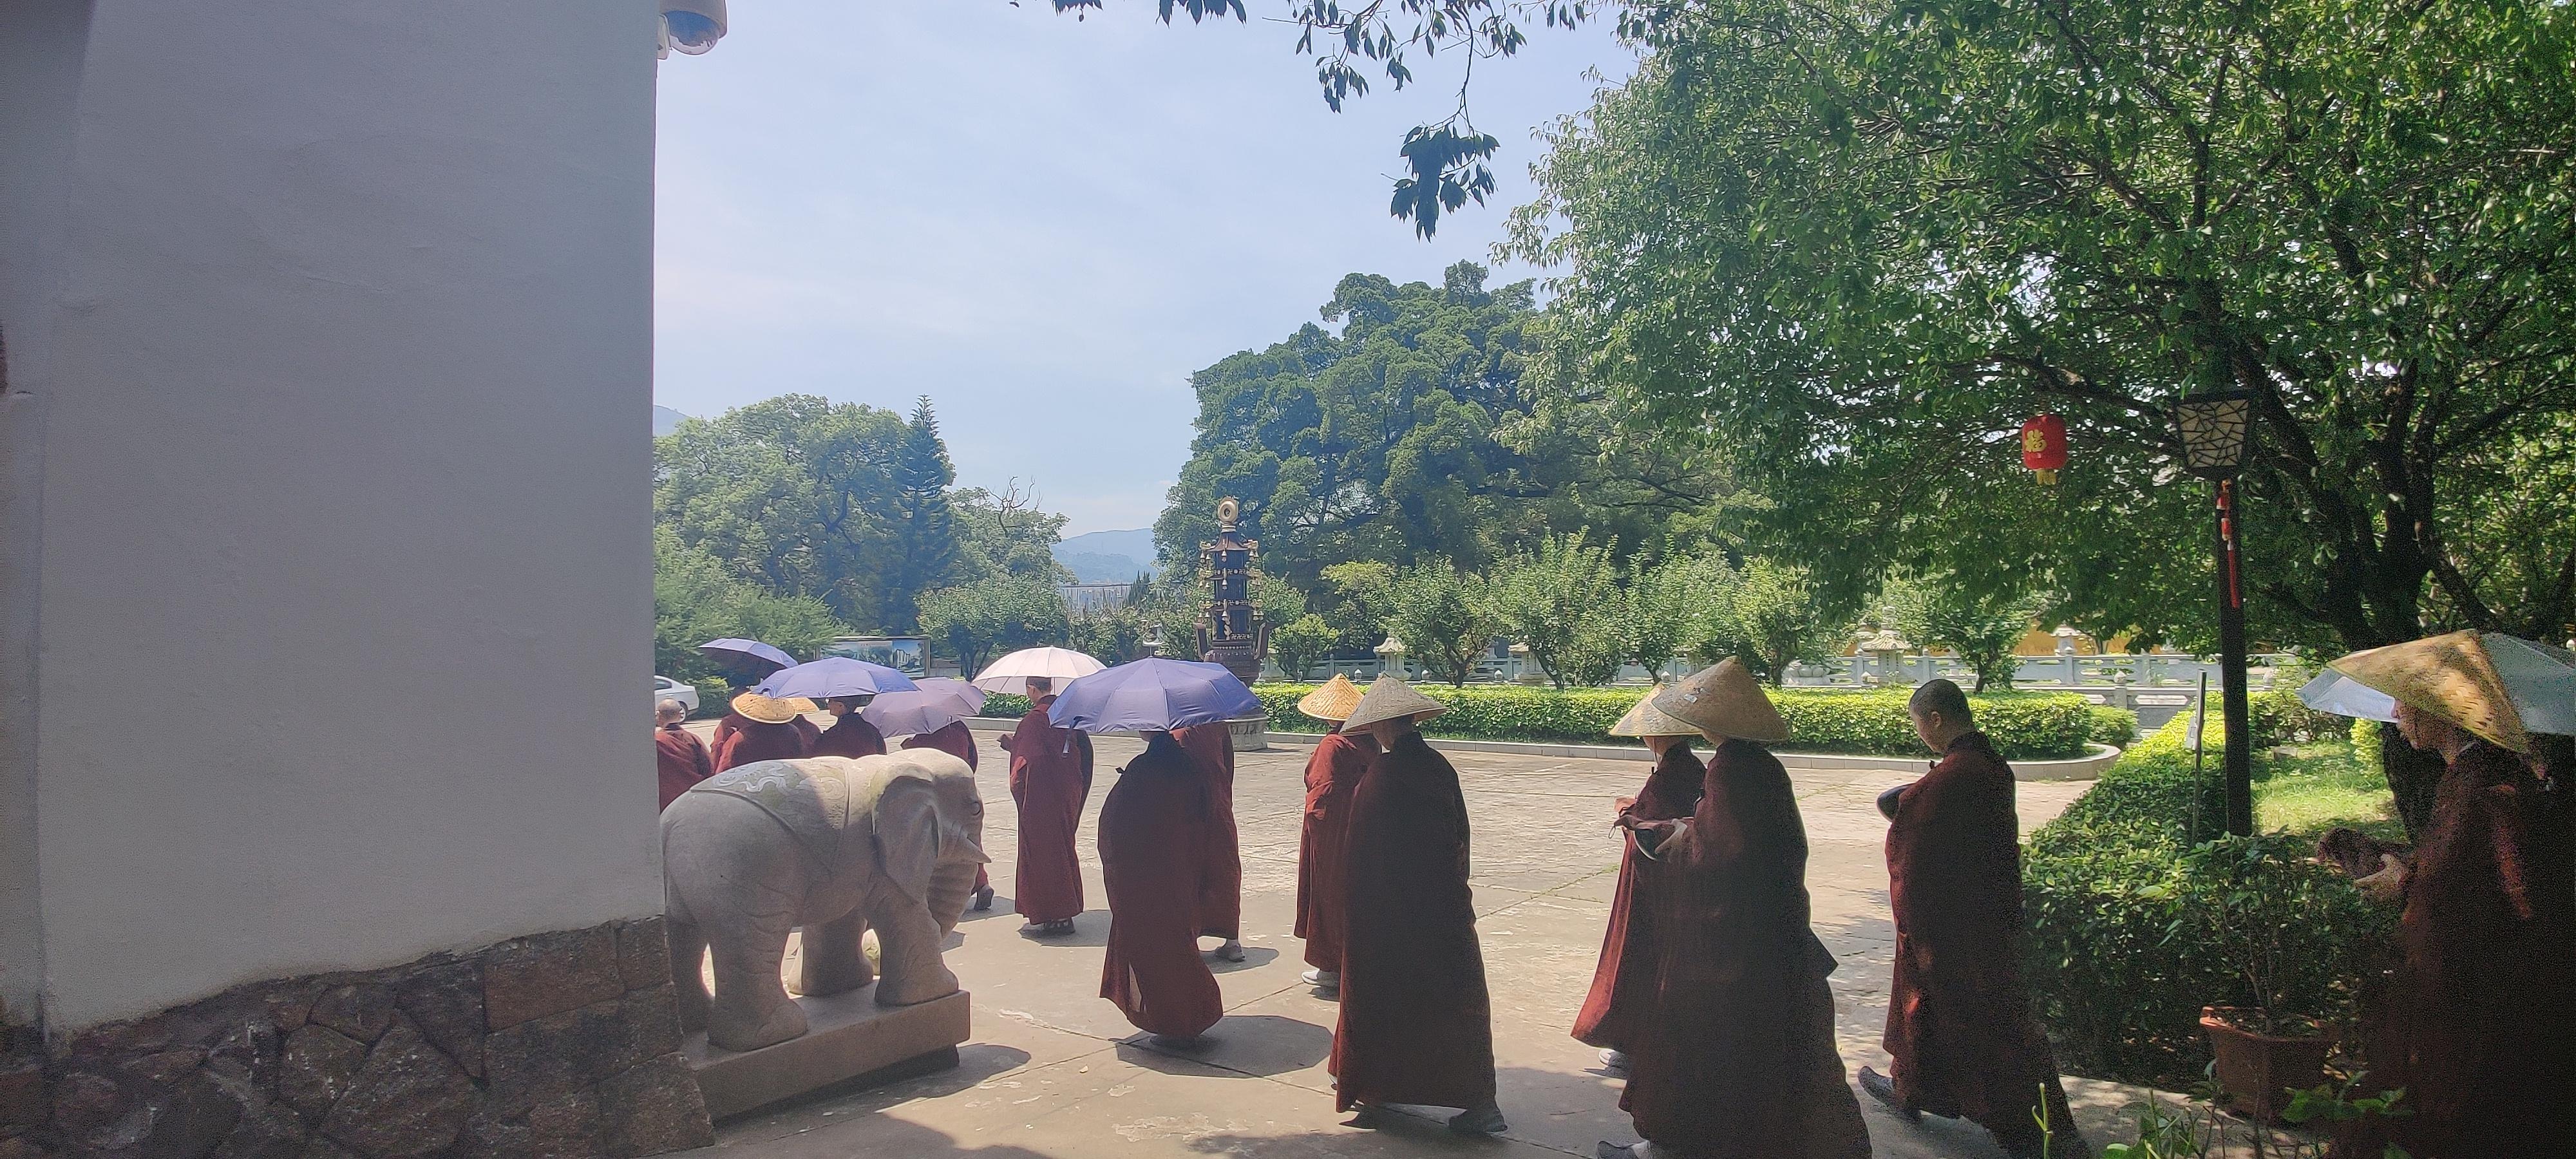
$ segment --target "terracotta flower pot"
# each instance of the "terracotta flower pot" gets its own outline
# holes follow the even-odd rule
[[[2269,1123],[2288,1105],[2291,1091],[2309,1089],[2323,1082],[2323,1069],[2334,1038],[2328,1035],[2278,1036],[2246,1029],[2243,1023],[2261,1024],[2267,1019],[2261,1008],[2205,1007],[2200,1022],[2213,1046],[2216,1076],[2234,1110]]]

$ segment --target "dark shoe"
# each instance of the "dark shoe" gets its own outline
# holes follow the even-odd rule
[[[1496,1135],[1506,1131],[1508,1126],[1497,1104],[1490,1103],[1483,1107],[1465,1110],[1447,1120],[1447,1128],[1454,1133],[1470,1135]]]
[[[1861,1090],[1909,1123],[1920,1121],[1920,1112],[1902,1103],[1893,1087],[1892,1081],[1875,1071],[1872,1067],[1865,1065],[1858,1072],[1857,1081]]]
[[[977,912],[989,911],[992,907],[995,896],[993,888],[987,887],[976,892],[971,909]]]
[[[1229,941],[1209,953],[1213,957],[1219,960],[1232,963],[1239,963],[1245,960],[1245,949],[1237,942]]]
[[[1633,1145],[1615,1144],[1605,1140],[1597,1142],[1596,1159],[1636,1159],[1636,1152]]]

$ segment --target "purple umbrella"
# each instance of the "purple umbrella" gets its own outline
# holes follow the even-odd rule
[[[739,638],[721,638],[704,642],[698,648],[701,654],[726,667],[747,672],[754,676],[762,676],[792,666],[796,663],[790,654],[776,647],[759,641]]]
[[[1095,733],[1122,730],[1167,731],[1189,725],[1256,715],[1262,711],[1258,698],[1221,664],[1151,658],[1120,665],[1072,680],[1050,707],[1049,723]]]
[[[775,698],[800,697],[822,700],[837,697],[864,696],[916,689],[915,683],[899,670],[886,666],[844,657],[833,656],[787,668],[770,676],[754,689],[758,694]]]

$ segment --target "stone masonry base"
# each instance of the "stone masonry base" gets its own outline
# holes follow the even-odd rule
[[[258,982],[145,1018],[86,1029],[0,1070],[0,1159],[37,1159],[50,1155],[156,1159],[368,1159],[506,1156],[639,1156],[712,1144],[712,1131],[698,1085],[682,1057],[662,920],[657,918],[526,937],[387,969]]]

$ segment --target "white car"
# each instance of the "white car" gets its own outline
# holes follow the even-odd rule
[[[657,675],[654,679],[655,683],[654,706],[665,700],[677,700],[694,716],[700,708],[700,695],[693,685]]]

